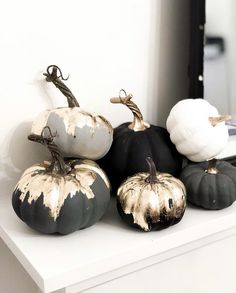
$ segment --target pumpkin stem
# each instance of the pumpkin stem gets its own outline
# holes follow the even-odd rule
[[[218,123],[226,121],[231,119],[232,117],[229,115],[220,115],[222,116],[214,117],[210,117],[208,118],[210,123],[211,123],[213,127],[217,125]]]
[[[63,77],[61,69],[57,66],[55,65],[51,65],[47,67],[47,72],[42,74],[46,76],[46,81],[51,82],[66,96],[68,102],[68,106],[71,108],[75,107],[79,107],[79,104],[77,100],[70,90],[63,82],[64,80],[68,80],[69,77],[65,78]],[[50,73],[50,69],[52,68],[52,70]],[[59,76],[58,74],[59,71]]]
[[[204,172],[207,172],[209,174],[217,174],[219,172],[217,168],[216,169],[217,159],[212,159],[208,161],[208,166],[206,171]]]
[[[37,142],[42,144],[46,146],[50,152],[52,156],[52,162],[49,168],[49,171],[53,173],[64,175],[71,171],[71,168],[66,164],[62,155],[57,145],[53,142],[55,135],[52,134],[51,129],[47,126],[43,128],[41,135],[31,134],[28,137],[29,140]],[[49,134],[46,138],[45,134],[46,128],[48,130]]]
[[[133,130],[136,131],[143,131],[151,126],[147,123],[143,121],[143,117],[137,105],[132,101],[131,100],[133,96],[132,95],[132,94],[127,95],[127,94],[123,88],[121,91],[120,89],[119,97],[114,97],[109,100],[113,103],[120,103],[126,105],[132,112],[134,117],[133,121],[128,127]],[[124,97],[121,96],[122,92],[124,95]]]
[[[157,183],[158,181],[156,167],[151,157],[147,157],[146,160],[147,164],[148,162],[149,168],[149,175],[146,179],[145,181],[151,184]]]

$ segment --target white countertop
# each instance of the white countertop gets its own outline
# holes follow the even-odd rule
[[[233,156],[236,156],[236,135],[231,135],[233,136],[229,136],[228,142],[225,148],[220,154],[218,157],[221,158],[225,158]]]
[[[11,206],[11,198],[0,200],[0,236],[41,289],[42,291],[49,292],[91,279],[119,269],[157,255],[163,254],[170,250],[190,243],[209,236],[236,227],[236,206],[235,204],[228,208],[220,211],[206,211],[192,207],[188,207],[182,221],[176,225],[161,231],[147,232],[143,232],[130,228],[122,222],[116,210],[114,198],[111,202],[110,208],[107,213],[100,222],[91,227],[66,236],[50,235],[43,235],[36,232],[27,227],[27,225],[17,218]]]

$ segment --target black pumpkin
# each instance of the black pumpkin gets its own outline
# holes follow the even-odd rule
[[[197,206],[210,210],[217,210],[225,208],[231,205],[236,199],[236,168],[227,162],[214,159],[210,160],[210,161],[197,164],[192,164],[188,165],[183,169],[181,173],[180,178],[186,187],[187,193],[187,197],[188,201]]]
[[[12,202],[13,208],[18,217],[32,228],[40,232],[48,234],[54,233],[67,234],[90,226],[97,222],[103,215],[107,209],[110,198],[110,192],[109,183],[105,174],[95,162],[88,160],[70,160],[64,161],[57,147],[53,141],[52,136],[46,138],[42,135],[30,135],[28,139],[47,145],[52,155],[52,161],[46,161],[32,166],[25,171],[17,184],[13,193]]]
[[[149,172],[140,172],[126,179],[120,186],[117,193],[117,205],[118,211],[122,219],[129,225],[145,231],[160,230],[178,223],[182,218],[184,214],[186,205],[186,191],[183,183],[178,179],[167,173],[157,172],[153,160],[150,158],[146,158],[149,166]]]
[[[119,97],[110,99],[112,103],[120,103],[126,105],[132,112],[134,116],[134,119],[132,123],[128,122],[122,124],[114,129],[113,140],[112,146],[106,156],[99,161],[99,165],[104,169],[110,179],[113,191],[115,192],[118,187],[125,178],[139,172],[146,172],[148,169],[145,158],[152,157],[154,162],[158,167],[160,172],[166,172],[171,174],[174,176],[178,176],[182,167],[182,156],[177,151],[170,139],[169,134],[165,128],[151,125],[143,121],[143,117],[139,109],[135,103],[131,101],[132,95],[127,95],[124,90],[120,91],[125,93],[125,97],[121,97],[121,92]]]

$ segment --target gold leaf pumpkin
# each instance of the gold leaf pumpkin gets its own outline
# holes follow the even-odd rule
[[[151,172],[143,172],[135,174],[124,181],[118,189],[117,197],[117,204],[118,210],[123,220],[132,226],[135,226],[145,231],[158,230],[166,228],[179,222],[183,216],[186,206],[186,192],[184,184],[178,179],[167,173],[163,173],[157,172],[154,164],[151,158],[146,158]]]

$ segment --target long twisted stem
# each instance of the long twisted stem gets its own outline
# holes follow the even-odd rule
[[[51,82],[66,96],[68,102],[68,106],[71,108],[75,107],[79,107],[79,104],[77,100],[71,91],[63,82],[63,81],[68,79],[68,77],[66,78],[63,77],[61,69],[57,66],[55,65],[51,65],[47,67],[47,72],[42,75],[45,75],[46,77],[46,81]],[[52,68],[52,70],[50,73],[50,69]],[[59,76],[58,74],[59,71]]]
[[[53,173],[64,175],[66,175],[71,169],[65,162],[63,157],[58,147],[53,141],[55,136],[52,133],[49,127],[47,126],[43,128],[41,135],[31,134],[28,137],[29,140],[37,142],[47,147],[51,154],[52,158],[52,163],[49,168],[49,171]],[[46,130],[48,130],[49,134],[47,137],[45,134]]]
[[[124,89],[120,90],[119,97],[114,97],[109,100],[113,103],[120,103],[126,105],[132,112],[134,117],[133,121],[129,126],[129,128],[135,131],[142,131],[150,127],[151,126],[147,123],[143,121],[143,116],[140,110],[136,104],[132,101],[130,100],[134,97],[130,94],[128,96]],[[122,92],[124,95],[124,97],[121,96]]]

